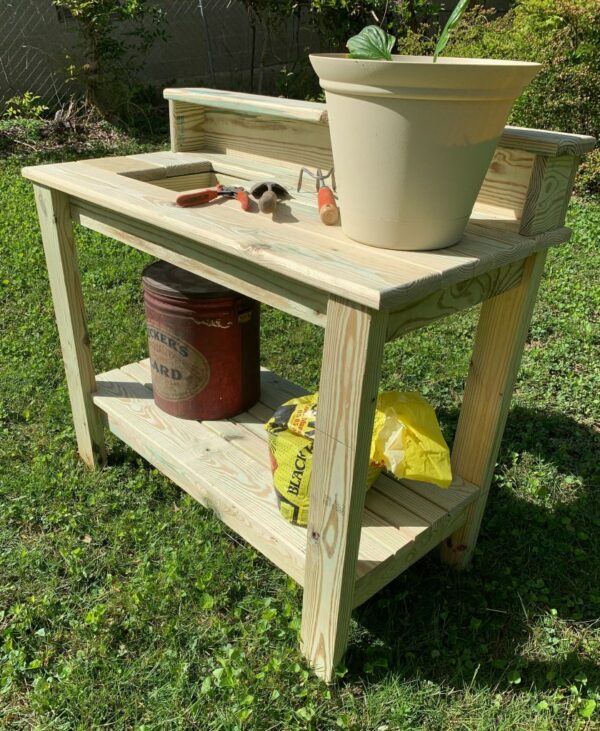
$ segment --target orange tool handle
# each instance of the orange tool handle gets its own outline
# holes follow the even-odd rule
[[[249,211],[251,206],[249,195],[246,191],[238,191],[235,195],[236,199],[240,202],[241,208],[245,211]]]
[[[219,196],[219,191],[212,189],[204,189],[181,194],[176,197],[176,205],[183,207],[188,207],[200,205],[210,202]]]
[[[318,189],[318,203],[320,220],[326,225],[333,225],[337,223],[339,219],[339,210],[336,203],[333,192],[329,187],[325,186]]]

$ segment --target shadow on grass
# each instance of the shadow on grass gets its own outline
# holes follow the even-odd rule
[[[472,569],[459,574],[440,563],[434,550],[357,610],[347,660],[350,676],[382,680],[388,673],[408,680],[417,676],[443,683],[506,688],[511,678],[515,689],[530,690],[533,683],[538,690],[569,687],[580,673],[586,676],[590,693],[600,688],[600,668],[585,656],[593,641],[592,628],[600,614],[600,546],[596,538],[600,524],[600,433],[565,416],[517,407],[510,413]],[[440,414],[446,425],[456,424],[457,413]],[[519,469],[519,459],[525,452],[535,463]],[[538,495],[548,488],[545,499]]]

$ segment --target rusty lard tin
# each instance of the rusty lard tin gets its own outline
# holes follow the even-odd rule
[[[143,273],[144,298],[154,399],[158,407],[171,415],[186,419],[213,420],[230,417],[245,411],[258,401],[260,393],[259,303],[236,292],[160,260],[148,266]]]

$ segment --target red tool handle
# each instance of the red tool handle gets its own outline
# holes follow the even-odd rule
[[[245,211],[249,211],[251,207],[250,199],[248,193],[244,190],[242,191],[238,191],[235,195],[236,199],[240,202],[241,208]]]
[[[325,186],[318,189],[318,203],[320,220],[326,225],[333,225],[337,223],[339,219],[339,210],[336,203],[333,192],[329,187]]]
[[[212,189],[205,189],[185,193],[178,195],[176,199],[176,205],[183,207],[188,207],[200,205],[210,202],[219,196],[219,191]]]

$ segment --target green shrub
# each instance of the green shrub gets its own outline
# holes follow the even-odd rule
[[[48,111],[48,107],[41,103],[41,98],[30,91],[26,91],[22,96],[16,95],[8,99],[5,103],[5,109],[1,117],[8,119],[15,119],[19,118],[30,119],[40,119],[45,112]]]
[[[543,64],[543,69],[514,105],[510,123],[519,126],[549,129],[600,136],[600,2],[596,0],[519,0],[514,8],[502,17],[493,18],[488,11],[476,8],[467,15],[446,50],[448,55],[536,61]],[[600,156],[597,151],[589,156],[582,167],[577,186],[579,192],[599,193],[600,189]]]
[[[69,79],[83,86],[87,104],[109,118],[129,119],[137,104],[135,97],[141,92],[136,73],[142,69],[146,54],[156,41],[166,39],[166,15],[163,9],[149,0],[52,0],[55,6],[68,12],[73,19],[80,38],[78,53],[66,57]]]

